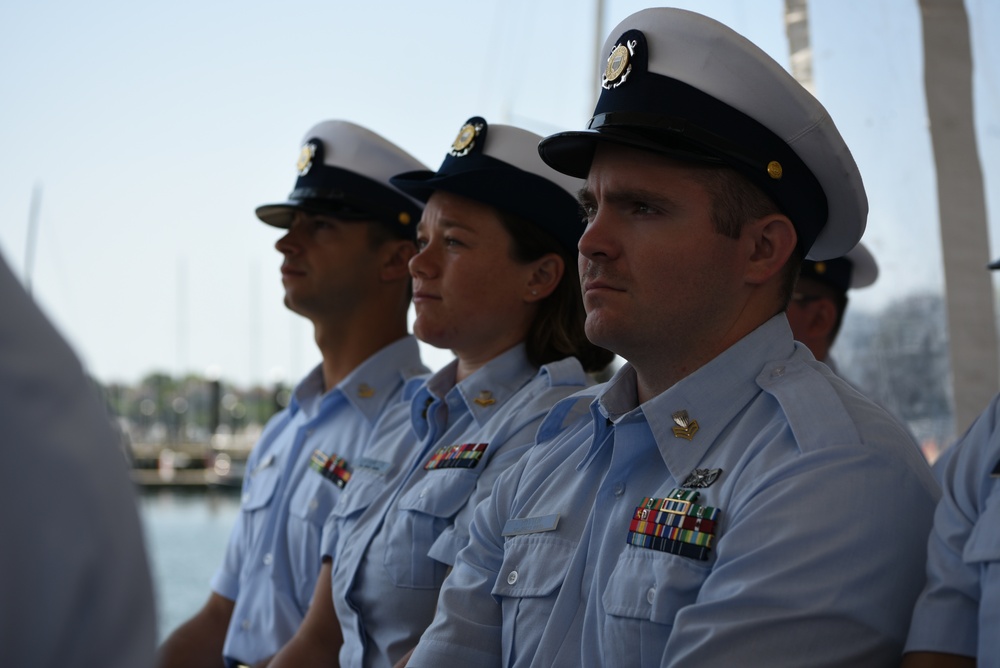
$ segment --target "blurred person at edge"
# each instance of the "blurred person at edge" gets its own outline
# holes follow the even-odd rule
[[[0,428],[3,434],[5,464],[0,471],[0,525],[3,531],[0,559],[4,579],[0,586],[0,663],[5,666],[32,668],[144,668],[152,665],[156,638],[154,596],[136,503],[126,461],[109,417],[75,354],[30,298],[0,256],[0,301],[4,312],[0,322]]]
[[[976,666],[1000,666],[1000,643],[993,634],[1000,626],[1000,428],[1000,398],[998,394],[962,437],[934,463],[935,473],[942,486],[942,497],[937,508],[929,541],[926,567],[927,583],[915,607],[902,668],[970,668]],[[991,270],[1000,269],[999,258],[988,265]]]
[[[365,455],[364,444],[381,415],[400,399],[405,381],[428,371],[421,363],[417,341],[407,333],[406,317],[410,301],[409,259],[415,254],[414,231],[423,206],[394,188],[387,179],[403,169],[423,169],[423,165],[392,143],[363,127],[344,121],[324,121],[307,131],[297,164],[298,178],[287,201],[258,207],[256,214],[264,223],[288,230],[275,244],[284,259],[281,268],[286,307],[311,321],[322,360],[296,387],[289,405],[269,421],[247,462],[240,512],[222,563],[211,583],[211,594],[202,609],[171,633],[160,649],[160,667],[183,668],[253,665],[267,661],[295,632],[305,615],[320,569],[320,538],[323,524]]]
[[[365,467],[359,471],[329,520],[323,571],[302,629],[271,664],[272,668],[332,665],[390,667],[413,648],[433,617],[439,589],[455,559],[469,539],[468,525],[476,505],[489,494],[497,477],[520,458],[533,443],[538,425],[553,403],[588,386],[588,373],[603,370],[614,356],[586,340],[584,311],[574,262],[582,226],[575,196],[582,182],[555,172],[541,161],[537,149],[539,135],[474,116],[463,125],[438,171],[409,172],[392,179],[394,185],[427,203],[417,233],[418,254],[410,261],[416,312],[414,332],[424,342],[453,351],[458,359],[424,381],[412,381],[407,388],[408,405],[397,405],[385,416],[374,434]]]

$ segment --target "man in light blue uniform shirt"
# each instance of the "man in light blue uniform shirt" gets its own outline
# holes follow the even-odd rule
[[[978,666],[1000,666],[1000,643],[994,634],[1000,626],[1000,429],[1000,396],[996,396],[956,445],[944,453],[934,466],[943,494],[935,513],[933,530],[928,545],[926,586],[915,606],[903,664],[904,668],[960,668]],[[1000,269],[1000,259],[988,264],[990,269]]]
[[[556,405],[539,429],[538,444],[496,483],[491,497],[477,507],[469,538],[441,592],[437,616],[410,659],[409,666],[890,666],[898,663],[913,603],[923,583],[922,562],[937,487],[906,430],[794,342],[784,313],[802,258],[842,257],[863,234],[868,206],[857,167],[825,109],[775,62],[738,34],[711,19],[683,10],[657,8],[635,13],[612,31],[603,51],[600,98],[588,130],[553,135],[540,143],[541,157],[558,170],[588,179],[580,197],[588,222],[579,244],[587,335],[629,362],[604,386]]]
[[[281,270],[287,307],[312,321],[323,361],[297,385],[288,407],[272,418],[247,462],[240,514],[231,536],[225,557],[211,584],[213,592],[203,609],[174,632],[161,649],[161,666],[217,666],[223,656],[227,665],[250,665],[268,659],[295,633],[308,608],[320,567],[320,536],[325,519],[353,475],[371,431],[385,409],[399,400],[406,380],[427,372],[421,363],[416,340],[405,331],[410,289],[407,263],[414,253],[413,230],[422,213],[420,204],[389,185],[389,177],[405,169],[422,169],[422,164],[377,134],[347,121],[325,121],[306,133],[297,164],[298,178],[288,201],[259,207],[256,213],[263,222],[289,230],[275,245],[284,258]]]

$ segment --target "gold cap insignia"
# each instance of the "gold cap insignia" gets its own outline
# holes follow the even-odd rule
[[[483,124],[478,124],[466,123],[460,130],[449,151],[450,155],[457,157],[465,156],[475,145],[475,140],[483,129]]]
[[[481,391],[478,397],[474,399],[474,403],[483,407],[489,406],[496,403],[496,400],[492,398],[492,393],[489,391]]]
[[[827,268],[825,262],[819,261],[814,263],[814,270],[816,274],[824,274]]]
[[[362,398],[370,398],[375,395],[376,390],[367,384],[363,383],[358,387],[358,396]]]
[[[630,39],[623,44],[619,43],[614,48],[608,58],[606,69],[601,82],[603,88],[608,89],[616,88],[625,82],[632,70],[631,61],[637,42]]]
[[[777,161],[770,161],[767,166],[767,172],[771,179],[778,180],[782,178],[783,173],[783,169],[781,164]]]
[[[691,441],[699,429],[697,421],[690,419],[687,410],[681,410],[672,414],[672,418],[677,426],[672,429],[675,438],[682,438]]]
[[[398,216],[398,222],[403,225],[408,225],[411,221],[411,216],[406,212],[401,212]]]
[[[302,146],[296,165],[299,176],[305,176],[311,169],[316,152],[317,147],[314,142],[309,142]]]

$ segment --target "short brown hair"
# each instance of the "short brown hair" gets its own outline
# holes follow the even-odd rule
[[[717,232],[731,238],[738,238],[745,224],[749,221],[782,212],[772,198],[737,171],[728,167],[706,166],[695,166],[695,178],[708,192],[712,201],[712,217]],[[785,309],[793,293],[800,269],[802,254],[797,245],[785,265],[782,278],[781,309]]]
[[[584,326],[586,316],[576,269],[577,263],[575,252],[571,252],[556,242],[552,236],[534,224],[507,212],[499,211],[500,221],[512,238],[511,255],[516,262],[527,263],[536,260],[548,253],[556,253],[561,256],[566,266],[558,285],[553,292],[540,303],[539,310],[531,324],[525,340],[528,359],[532,364],[539,366],[571,356],[576,357],[587,372],[596,372],[608,367],[615,354],[592,343],[586,337]]]

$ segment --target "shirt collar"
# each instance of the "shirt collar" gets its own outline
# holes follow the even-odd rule
[[[484,424],[539,371],[528,360],[523,342],[495,357],[482,367],[456,385],[454,380],[458,362],[454,360],[442,369],[430,376],[420,389],[414,394],[411,403],[411,419],[416,432],[422,439],[428,430],[426,408],[436,400],[445,400],[449,406],[449,425],[457,416],[459,406],[470,414],[480,427]]]
[[[674,479],[683,480],[695,468],[707,451],[707,446],[714,442],[732,421],[760,391],[756,378],[767,361],[789,358],[795,352],[795,344],[786,318],[780,313],[766,322],[705,365],[660,394],[641,405],[637,405],[636,373],[630,364],[625,364],[607,384],[592,406],[595,425],[595,438],[581,468],[586,467],[607,441],[606,433],[612,429],[611,424],[627,420],[646,419],[662,458]]]
[[[289,407],[292,414],[301,408],[311,419],[317,411],[327,410],[344,399],[372,424],[376,422],[389,402],[393,400],[402,384],[411,378],[429,372],[421,362],[418,343],[412,335],[407,335],[376,352],[359,365],[330,391],[322,395],[323,382],[321,365],[316,367],[297,387]]]

